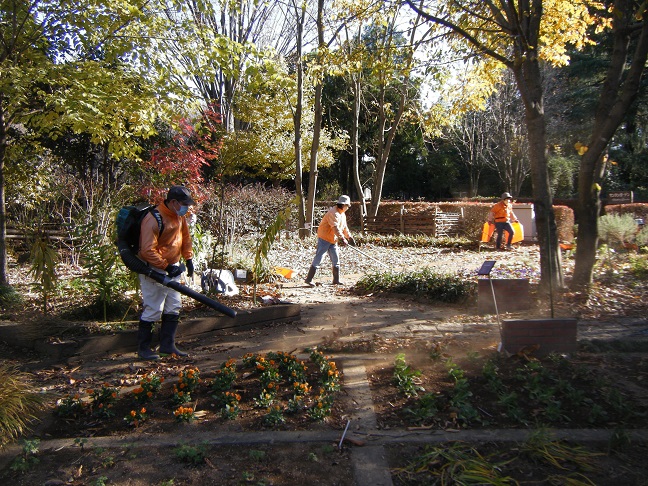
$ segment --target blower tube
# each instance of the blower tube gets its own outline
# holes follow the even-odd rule
[[[224,305],[171,279],[166,275],[155,271],[135,255],[126,242],[117,242],[117,246],[122,260],[127,268],[139,274],[146,275],[162,285],[169,287],[208,306],[213,309],[218,311],[227,316],[233,318],[237,316],[237,311]]]

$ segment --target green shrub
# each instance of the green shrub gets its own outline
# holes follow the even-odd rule
[[[427,268],[409,273],[400,273],[390,272],[371,274],[365,276],[356,283],[355,289],[361,293],[378,292],[386,292],[415,295],[437,301],[452,303],[463,302],[474,293],[476,284],[460,276],[448,274],[438,274]]]
[[[33,392],[29,375],[3,363],[0,367],[0,447],[21,435],[29,429],[29,424],[36,419],[36,412],[42,408],[45,396]]]
[[[648,245],[648,226],[645,226],[637,233],[636,238],[636,243],[640,248],[643,247],[647,247]]]
[[[630,259],[630,270],[633,276],[640,280],[648,280],[648,259],[645,258],[645,256],[638,256]]]
[[[22,297],[12,286],[6,285],[0,285],[0,309],[8,309],[21,303],[22,301]]]
[[[620,215],[614,214],[607,214],[599,218],[599,236],[601,240],[606,242],[609,246],[621,247],[626,243],[633,243],[635,239],[637,231],[637,224],[634,217],[630,214],[624,214]]]

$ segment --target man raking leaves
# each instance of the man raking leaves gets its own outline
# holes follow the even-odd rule
[[[320,265],[325,254],[328,253],[332,265],[333,281],[333,285],[341,285],[340,276],[340,264],[338,248],[338,243],[343,246],[355,243],[349,232],[345,213],[350,208],[351,202],[349,196],[343,195],[338,198],[336,206],[331,207],[322,219],[318,227],[317,236],[318,236],[316,253],[309,270],[305,282],[308,286],[314,287],[315,285],[312,281]]]

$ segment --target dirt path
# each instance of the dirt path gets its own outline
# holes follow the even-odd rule
[[[27,474],[13,474],[6,467],[19,451],[16,445],[0,453],[0,480],[16,486],[38,484],[99,484],[99,478],[108,477],[110,484],[138,486],[151,485],[245,484],[254,483],[292,485],[303,484],[392,485],[387,455],[405,444],[418,445],[459,441],[480,443],[494,441],[523,441],[530,432],[523,430],[471,430],[457,431],[384,429],[377,424],[375,408],[382,399],[379,391],[371,390],[369,377],[374,370],[392,364],[397,353],[405,353],[413,368],[428,360],[431,352],[441,348],[450,356],[465,356],[471,353],[487,354],[495,351],[500,339],[496,316],[478,316],[475,308],[432,304],[409,298],[352,295],[343,287],[329,285],[327,271],[315,279],[323,284],[311,289],[304,286],[299,276],[280,285],[281,299],[301,304],[301,319],[253,329],[226,332],[198,338],[183,339],[181,327],[178,336],[179,346],[191,352],[191,358],[181,363],[198,367],[205,374],[214,372],[228,357],[239,359],[247,353],[288,352],[303,355],[309,347],[322,346],[334,357],[344,375],[344,388],[339,397],[349,427],[340,449],[344,426],[314,425],[311,429],[298,431],[274,430],[242,431],[234,423],[221,427],[199,422],[174,427],[171,432],[157,433],[153,430],[123,436],[89,437],[84,448],[70,439],[49,440],[43,435],[41,464]],[[68,363],[44,366],[36,357],[26,358],[14,349],[8,357],[43,378],[43,391],[58,391],[73,380],[78,381],[117,378],[144,373],[152,365],[135,359],[134,353],[116,354],[100,359],[75,359]],[[586,321],[579,325],[579,334],[590,339],[632,340],[648,326],[644,320],[601,322]],[[447,266],[476,268],[490,255],[472,254],[467,257],[449,253],[445,255],[427,255],[426,262],[441,267]],[[191,467],[178,461],[175,452],[182,443],[208,447],[207,460],[199,467]],[[599,442],[609,440],[614,430],[559,430],[554,435],[575,440]],[[395,258],[397,268],[416,266],[417,253],[402,251]],[[349,270],[343,276],[347,283],[352,284],[365,273],[349,261]],[[533,260],[538,254],[531,248],[522,250],[510,264]],[[632,440],[648,442],[648,430],[634,430],[630,434]]]

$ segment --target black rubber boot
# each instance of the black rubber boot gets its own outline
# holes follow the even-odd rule
[[[340,271],[339,267],[332,267],[333,279],[332,285],[344,285],[343,282],[340,281],[339,275],[339,271]]]
[[[179,321],[179,315],[175,314],[162,314],[162,319],[160,331],[160,345],[159,350],[160,356],[168,356],[174,354],[181,357],[188,356],[188,353],[178,350],[175,345],[175,336]]]
[[[159,355],[152,351],[151,346],[153,334],[153,327],[154,323],[152,322],[140,320],[137,339],[138,339],[138,348],[137,353],[139,358],[147,360],[155,360],[159,359]]]
[[[312,287],[316,286],[315,285],[312,281],[314,277],[317,270],[317,268],[313,266],[311,266],[307,275],[305,282],[308,286]]]

